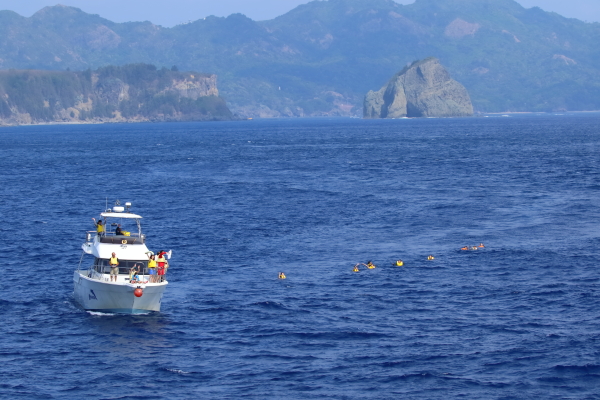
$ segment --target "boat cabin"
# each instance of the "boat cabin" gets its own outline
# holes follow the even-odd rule
[[[104,227],[104,232],[99,235],[99,239],[100,243],[117,244],[145,244],[145,237],[142,232],[141,225],[142,216],[128,212],[122,212],[109,210],[100,214],[102,223]],[[92,242],[97,231],[87,231],[88,236],[87,241]],[[120,208],[114,207],[112,210]]]
[[[149,270],[147,266],[149,260],[125,260],[119,259],[119,264],[118,268],[119,272],[119,275],[128,275],[130,271],[135,265],[139,266],[140,275],[149,275]],[[111,267],[109,263],[109,259],[95,258],[93,268],[95,271],[101,274],[109,274]]]

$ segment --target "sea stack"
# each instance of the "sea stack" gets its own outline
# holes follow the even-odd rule
[[[461,117],[473,115],[473,107],[468,93],[465,87],[451,78],[449,74],[436,58],[431,57],[426,59],[415,62],[398,73],[385,85],[378,91],[369,91],[365,97],[364,106],[364,118],[391,118],[414,117]]]

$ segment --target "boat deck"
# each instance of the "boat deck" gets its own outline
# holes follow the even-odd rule
[[[92,244],[98,238],[100,243],[113,244],[144,244],[146,237],[144,234],[131,233],[130,235],[115,235],[114,232],[105,232],[100,235],[95,231],[86,231],[86,243]]]
[[[139,280],[137,281],[131,281],[130,274],[118,273],[116,281],[111,279],[110,273],[101,273],[93,269],[89,270],[80,270],[79,273],[83,276],[104,283],[119,285],[125,285],[129,284],[134,285],[150,285],[154,286],[160,285],[164,285],[168,284],[168,282],[165,275],[162,276],[162,281],[158,281],[158,275],[138,274]],[[152,281],[152,277],[156,277],[156,281]]]

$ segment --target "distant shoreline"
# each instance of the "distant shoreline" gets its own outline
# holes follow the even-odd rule
[[[217,122],[269,120],[288,120],[311,119],[337,118],[342,119],[356,119],[365,120],[365,118],[353,116],[338,116],[334,117],[322,116],[309,116],[305,117],[284,117],[262,118],[252,118],[248,119],[244,118],[222,119],[190,120],[141,120],[119,121],[56,121],[27,124],[0,124],[0,128],[20,127],[31,126],[44,126],[67,125],[86,125],[119,124],[138,124],[171,123],[184,122],[191,123],[196,122],[200,123],[207,122]],[[575,111],[553,112],[508,112],[478,113],[472,116],[475,118],[490,115],[545,115],[568,114],[587,114],[600,113],[600,109],[593,111]],[[402,118],[405,119],[432,119],[430,118]]]
[[[600,111],[600,110],[593,110],[591,111],[530,111],[514,112],[510,111],[502,112],[483,112],[479,114],[481,115],[491,115],[514,114],[546,114],[569,113],[599,113]]]

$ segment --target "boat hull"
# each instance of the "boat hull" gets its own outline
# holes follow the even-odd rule
[[[147,313],[153,311],[160,311],[162,297],[167,284],[149,284],[145,285],[125,284],[120,284],[105,282],[101,280],[90,278],[84,274],[84,271],[75,271],[74,276],[74,298],[84,310],[112,313],[129,314]],[[141,297],[136,297],[133,292],[138,286],[142,287],[143,293]]]

